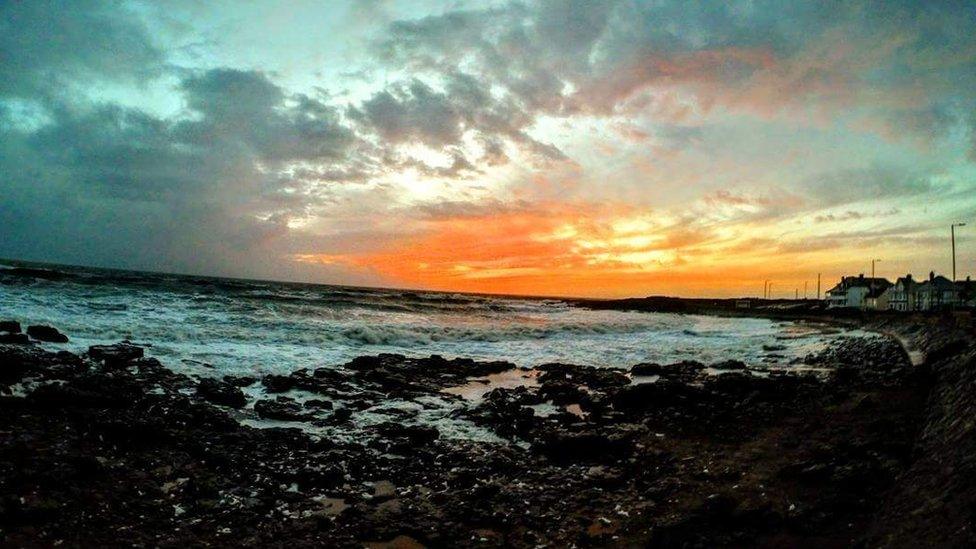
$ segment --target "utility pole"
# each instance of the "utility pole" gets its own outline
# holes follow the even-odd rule
[[[768,285],[768,299],[772,299],[772,283],[771,281]]]
[[[820,301],[821,297],[821,273],[818,273],[817,278],[817,300]]]
[[[769,294],[770,282],[771,281],[767,280],[764,283],[764,294],[763,298],[768,300]]]
[[[876,262],[880,262],[883,260],[879,259],[872,259],[871,267],[872,271],[871,270],[872,274],[871,276],[872,280],[872,284],[873,284],[873,280],[875,277],[875,264]]]
[[[808,281],[804,281],[804,300],[807,300],[808,294]]]
[[[798,300],[798,288],[795,288],[795,300]]]
[[[955,227],[961,227],[967,225],[964,223],[956,223],[950,225],[951,233],[952,259],[952,281],[955,282],[956,280],[956,261],[955,244],[954,231]]]

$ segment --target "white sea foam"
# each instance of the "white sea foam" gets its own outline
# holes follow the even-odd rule
[[[592,310],[573,307],[558,300],[533,300],[471,295],[282,284],[73,269],[57,280],[0,274],[0,319],[15,319],[24,324],[51,324],[70,336],[71,343],[55,347],[82,350],[88,345],[126,339],[153,344],[149,352],[172,367],[206,375],[278,373],[342,363],[356,356],[389,351],[416,356],[435,354],[491,360],[507,360],[525,368],[552,361],[621,368],[640,362],[668,362],[689,359],[711,362],[735,358],[754,365],[774,364],[815,350],[836,335],[760,319],[725,318]],[[787,357],[770,359],[761,347],[774,344],[787,347],[775,354]]]

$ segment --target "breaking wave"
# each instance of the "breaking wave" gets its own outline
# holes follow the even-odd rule
[[[153,343],[152,354],[190,372],[207,365],[231,373],[283,372],[340,363],[368,353],[393,352],[414,355],[438,354],[489,360],[508,360],[526,366],[548,362],[565,362],[624,368],[639,362],[662,362],[695,359],[705,362],[732,358],[754,363],[764,360],[763,345],[788,345],[782,356],[802,356],[820,341],[816,335],[777,341],[790,327],[760,319],[734,319],[580,309],[560,300],[239,280],[132,272],[7,264],[0,266],[0,318],[55,325],[71,337],[66,347],[83,351],[86,345],[124,339]]]

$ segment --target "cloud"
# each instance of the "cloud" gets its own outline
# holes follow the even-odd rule
[[[0,222],[5,230],[0,255],[203,272],[291,276],[311,272],[338,280],[457,283],[478,290],[474,281],[507,280],[507,290],[579,270],[579,281],[661,280],[645,275],[650,269],[670,269],[689,278],[686,262],[720,266],[756,260],[752,271],[807,244],[822,247],[925,239],[922,233],[864,235],[856,226],[878,231],[917,213],[911,204],[930,206],[936,217],[972,204],[968,199],[941,198],[943,186],[963,195],[976,151],[976,65],[975,12],[964,3],[870,2],[788,3],[767,1],[715,3],[553,0],[501,3],[470,9],[358,4],[344,14],[335,39],[300,35],[255,45],[260,55],[227,37],[236,23],[209,10],[157,10],[138,3],[81,1],[63,5],[44,1],[0,3]],[[834,232],[814,243],[802,240],[815,224]],[[309,61],[295,52],[331,50]],[[338,41],[355,53],[330,56]],[[253,13],[248,5],[233,14],[243,20]]]
[[[899,197],[910,197],[930,192],[935,188],[930,174],[912,168],[876,165],[872,167],[827,171],[806,180],[802,187],[815,204],[829,206]]]
[[[161,73],[164,67],[164,54],[150,38],[144,25],[134,13],[125,7],[92,0],[80,0],[67,3],[48,0],[26,2],[2,2],[0,9],[0,96],[40,99],[79,90],[82,86],[109,81],[139,83]]]
[[[2,253],[14,256],[224,273],[253,268],[275,254],[275,245],[289,235],[289,224],[328,200],[317,187],[297,175],[308,173],[291,169],[296,163],[321,167],[320,177],[328,179],[332,169],[354,178],[357,138],[352,130],[342,124],[337,109],[305,95],[287,93],[260,72],[216,69],[187,76],[178,87],[185,99],[188,113],[166,118],[110,103],[52,102],[49,122],[33,131],[14,128],[1,130],[0,164],[7,175],[2,216],[7,228]]]

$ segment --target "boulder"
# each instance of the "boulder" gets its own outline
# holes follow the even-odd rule
[[[640,376],[661,375],[662,371],[662,365],[655,363],[641,363],[633,366],[630,371],[631,375]]]
[[[144,348],[125,342],[121,342],[110,345],[98,345],[90,346],[88,350],[88,356],[92,359],[102,363],[109,368],[125,368],[131,361],[144,357]]]
[[[405,440],[415,445],[427,444],[439,438],[440,434],[437,428],[418,425],[404,425],[399,423],[387,422],[377,425],[376,429],[379,434],[387,438]]]
[[[208,378],[201,380],[197,388],[197,395],[212,403],[237,409],[242,408],[246,403],[246,399],[240,388],[228,382]]]
[[[69,341],[67,337],[54,328],[49,326],[39,325],[32,325],[27,327],[27,334],[32,338],[39,341],[58,343],[65,343]]]
[[[29,337],[25,334],[19,333],[0,333],[0,343],[13,344],[26,344],[30,343]]]
[[[296,387],[296,381],[292,377],[272,374],[268,374],[261,380],[268,393],[275,393],[286,392]]]
[[[740,361],[736,360],[726,360],[712,365],[712,368],[723,370],[744,370],[748,367],[746,364]]]
[[[0,321],[0,332],[7,332],[12,334],[16,334],[21,332],[21,328],[20,323],[16,321],[9,320],[7,321]]]
[[[260,417],[267,419],[287,421],[299,421],[304,420],[308,417],[302,412],[302,408],[297,402],[280,398],[276,400],[260,400],[255,403],[254,409]]]

